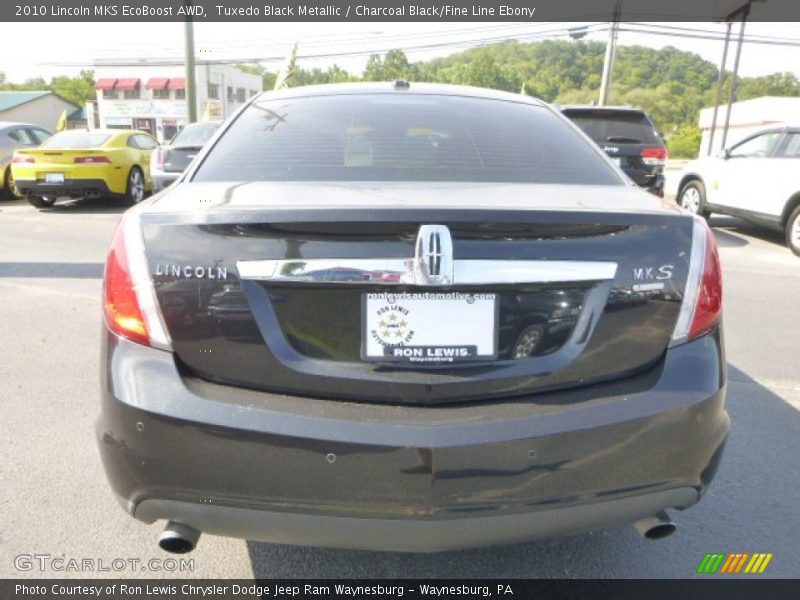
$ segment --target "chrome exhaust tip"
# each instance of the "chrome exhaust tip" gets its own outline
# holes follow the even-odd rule
[[[197,543],[201,532],[189,526],[173,521],[169,521],[159,538],[158,543],[159,547],[164,551],[176,554],[184,554],[190,552],[195,549]]]
[[[671,535],[677,530],[677,526],[665,511],[662,511],[653,516],[642,519],[634,523],[634,526],[642,537],[652,540],[662,539]]]

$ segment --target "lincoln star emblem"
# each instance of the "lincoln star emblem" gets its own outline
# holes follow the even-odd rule
[[[451,285],[453,281],[453,252],[452,239],[448,227],[441,225],[422,225],[419,230],[415,247],[414,274],[415,283],[423,285]]]

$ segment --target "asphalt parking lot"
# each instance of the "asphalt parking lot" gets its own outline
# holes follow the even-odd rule
[[[734,427],[716,481],[703,501],[687,512],[673,514],[680,530],[670,538],[654,542],[641,539],[630,526],[550,541],[483,550],[421,555],[326,550],[271,545],[204,536],[193,555],[194,569],[181,572],[126,569],[118,573],[90,571],[65,573],[70,576],[307,577],[599,577],[692,577],[705,552],[770,552],[775,554],[764,577],[800,577],[800,548],[796,531],[800,518],[800,468],[800,372],[797,350],[800,346],[800,260],[786,249],[779,234],[768,233],[730,218],[712,218],[721,250],[725,290],[725,328],[730,379],[728,405]],[[23,554],[102,561],[107,567],[115,559],[163,559],[169,557],[155,545],[162,525],[147,526],[129,518],[116,503],[103,475],[94,437],[98,389],[101,275],[107,244],[123,207],[108,200],[83,201],[40,212],[21,201],[0,203],[0,403],[5,434],[0,437],[0,577],[61,576],[61,571],[17,570],[14,557]]]

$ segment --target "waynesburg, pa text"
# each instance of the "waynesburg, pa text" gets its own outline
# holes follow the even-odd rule
[[[38,585],[16,584],[15,589],[16,597],[48,595],[70,597],[100,597],[118,595],[145,596],[173,596],[177,594],[196,598],[225,596],[230,597],[240,596],[249,598],[327,596],[349,596],[358,597],[366,595],[384,597],[403,597],[407,591],[416,596],[436,597],[451,596],[485,597],[498,596],[514,596],[512,587],[504,583],[493,586],[464,584],[458,585],[435,585],[421,584],[413,586],[375,584],[371,585],[351,585],[345,584],[323,585],[304,584],[300,585],[218,584],[201,585],[189,583],[179,584],[166,583],[159,584],[118,583],[105,585],[99,584],[88,585],[59,583],[59,584]]]

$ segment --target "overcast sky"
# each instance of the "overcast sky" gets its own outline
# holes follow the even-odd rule
[[[294,42],[298,42],[300,55],[327,55],[317,58],[300,60],[300,65],[306,67],[325,67],[334,63],[354,73],[360,73],[367,59],[365,52],[399,47],[405,50],[412,61],[447,55],[473,45],[507,37],[516,37],[526,40],[549,39],[569,39],[565,30],[577,24],[536,22],[530,23],[258,23],[198,23],[195,28],[196,47],[199,58],[221,58],[281,57],[286,55]],[[76,74],[82,68],[91,68],[93,61],[121,58],[181,58],[183,50],[183,23],[19,23],[11,27],[5,23],[0,41],[0,69],[11,82],[40,76],[46,79],[59,74]],[[747,35],[797,39],[798,46],[745,44],[740,69],[742,75],[761,75],[779,71],[790,71],[800,77],[800,23],[749,23],[746,30]],[[723,41],[677,37],[663,27],[668,26],[687,27],[705,32],[724,32],[724,26],[716,23],[672,24],[655,24],[665,36],[623,31],[619,34],[620,44],[638,44],[659,48],[669,45],[698,54],[718,65],[722,52]],[[588,35],[586,39],[606,40],[607,33],[599,31]],[[276,70],[281,62],[276,59],[271,65]],[[732,68],[732,52],[729,56],[728,69]],[[593,27],[600,30],[604,25],[597,23]]]

